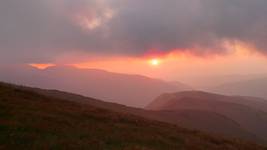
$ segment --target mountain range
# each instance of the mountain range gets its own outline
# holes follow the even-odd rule
[[[246,90],[239,93],[233,90],[235,86],[232,84],[233,89],[225,85],[225,89],[229,88],[229,91],[218,91],[215,93],[223,93],[226,95],[210,93],[201,91],[192,91],[192,88],[180,82],[168,82],[161,80],[138,75],[133,75],[114,73],[101,70],[91,69],[79,69],[67,66],[61,66],[51,67],[41,70],[28,66],[16,66],[6,68],[0,67],[1,72],[0,76],[0,80],[21,85],[31,86],[36,88],[24,88],[42,95],[58,99],[62,99],[74,102],[92,106],[103,109],[107,109],[119,113],[124,113],[131,114],[145,118],[177,125],[186,128],[204,131],[209,133],[228,137],[239,138],[259,143],[266,143],[267,139],[267,102],[264,98],[252,97],[253,95]],[[237,86],[237,89],[245,88],[256,87],[262,87],[266,83],[258,80],[252,80],[246,84],[241,84],[242,86]],[[230,94],[235,95],[249,95],[247,96],[226,96]],[[264,88],[258,92],[264,94]],[[43,90],[45,89],[55,89],[53,90]],[[257,84],[251,84],[252,81]],[[256,93],[254,96],[259,96]]]
[[[227,82],[223,84],[210,88],[211,91],[223,94],[239,95],[250,96],[259,97],[267,99],[267,90],[266,92],[267,86],[267,78],[265,77],[261,77],[259,78],[255,78],[247,80],[243,80],[234,82]]]
[[[184,91],[186,92],[169,93],[161,95],[146,107],[147,109],[152,110],[161,111],[184,112],[188,117],[191,122],[187,123],[188,120],[184,121],[190,126],[199,129],[203,129],[207,131],[211,131],[234,134],[238,131],[245,131],[241,133],[248,133],[255,136],[259,139],[267,140],[267,101],[259,98],[250,97],[234,96],[228,96],[210,93],[199,91]]]
[[[30,66],[14,66],[12,67],[0,67],[0,80],[6,82],[42,88],[49,89],[56,89],[70,92],[105,100],[109,102],[113,102],[135,107],[144,107],[149,103],[161,93],[169,92],[173,92],[191,89],[190,87],[182,83],[178,82],[168,82],[139,75],[134,75],[115,73],[94,69],[79,69],[74,67],[68,66],[58,66],[50,67],[46,69],[42,70],[34,68]]]

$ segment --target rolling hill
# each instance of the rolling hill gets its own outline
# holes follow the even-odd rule
[[[249,99],[249,97],[233,96],[227,96],[198,91],[185,91],[187,92],[182,92],[165,94],[161,95],[146,107],[150,110],[165,111],[174,111],[172,112],[181,111],[198,111],[205,112],[208,114],[218,114],[226,120],[231,121],[238,127],[256,136],[261,139],[267,140],[267,112],[260,110],[258,106],[266,107],[267,105],[262,103],[257,103],[257,101],[254,101],[256,98]],[[193,116],[196,118],[206,119],[202,123],[204,122],[207,128],[215,128],[214,122],[218,122],[209,116],[205,117],[205,114],[201,117],[197,113]],[[221,128],[226,132],[225,130],[229,131],[224,120],[221,124]],[[198,122],[194,119],[190,119],[195,121],[196,124]]]
[[[251,143],[235,139],[230,140],[221,137],[217,137],[200,132],[186,129],[170,124],[150,120],[127,113],[120,113],[110,110],[96,107],[88,104],[56,98],[52,96],[43,95],[30,88],[21,87],[0,83],[0,149],[78,149],[82,149],[101,150],[105,149],[112,150],[134,150],[138,149],[147,150],[178,150],[176,149],[212,150],[216,149],[220,150],[261,150],[265,149],[264,147]]]
[[[143,109],[130,107],[119,104],[106,102],[95,99],[82,96],[76,94],[68,93],[56,90],[47,90],[32,88],[28,89],[50,97],[58,98],[81,103],[81,104],[85,104],[95,106],[100,108],[107,109],[117,112],[122,113],[129,113],[151,119],[178,125],[187,128],[195,129],[216,134],[221,135],[228,137],[242,138],[243,139],[252,141],[260,143],[265,143],[262,139],[247,131],[241,128],[239,124],[231,119],[224,116],[220,114],[212,112],[200,110],[177,110],[173,111],[159,110],[156,111],[152,110],[145,110]],[[237,100],[246,103],[250,104],[251,99],[244,101],[246,99],[235,99]]]

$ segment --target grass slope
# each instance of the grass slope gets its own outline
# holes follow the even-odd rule
[[[172,125],[148,120],[128,114],[118,113],[103,109],[98,108],[88,105],[83,105],[73,102],[44,96],[31,91],[26,90],[10,85],[4,84],[0,84],[0,149],[78,149],[103,150],[176,150],[182,149],[195,150],[240,150],[260,150],[265,148],[257,145],[236,140],[229,140],[208,135],[201,132],[188,130]]]

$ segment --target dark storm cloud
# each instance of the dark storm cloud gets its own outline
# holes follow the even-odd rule
[[[91,53],[109,54],[141,55],[152,49],[156,49],[165,51],[175,49],[192,49],[192,52],[201,53],[220,53],[225,51],[220,45],[223,40],[233,41],[237,40],[251,44],[264,53],[267,49],[266,44],[267,36],[267,0],[147,0],[143,1],[131,0],[0,0],[0,56],[1,62],[15,61],[20,62],[45,61],[52,60],[67,52],[80,50]],[[88,28],[84,26],[93,21],[97,21]],[[108,12],[113,15],[108,16]]]
[[[218,46],[222,40],[239,40],[254,44],[258,47],[264,49],[263,44],[267,37],[266,32],[266,26],[267,20],[266,16],[267,12],[267,0],[200,0],[181,0],[177,1],[171,0],[166,1],[158,0],[151,1],[130,1],[126,8],[122,10],[117,19],[117,24],[112,26],[121,27],[117,30],[115,35],[120,35],[119,39],[126,39],[126,41],[130,41],[130,46],[140,50],[152,48],[157,48],[165,50],[178,48],[179,49],[199,47],[210,49],[211,51],[222,50]]]

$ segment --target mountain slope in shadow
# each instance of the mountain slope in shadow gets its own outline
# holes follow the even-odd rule
[[[109,110],[100,108],[87,104],[46,96],[33,91],[28,88],[19,87],[5,84],[0,84],[0,145],[0,149],[34,149],[83,149],[100,150],[104,149],[117,150],[133,150],[137,149],[152,150],[175,150],[180,149],[209,150],[263,150],[265,148],[255,144],[236,140],[230,140],[205,134],[201,132],[184,129],[176,126],[160,122],[150,120],[135,116],[128,113],[119,113]]]
[[[63,99],[97,107],[114,111],[121,113],[129,113],[151,119],[169,123],[176,124],[183,127],[188,128],[200,130],[221,135],[228,137],[242,138],[243,139],[261,143],[263,143],[262,139],[242,128],[237,122],[218,113],[208,111],[200,110],[177,110],[173,111],[163,110],[147,110],[125,106],[120,104],[106,102],[95,99],[82,96],[74,94],[63,92],[55,90],[46,90],[34,88],[29,88],[29,90],[51,97]]]
[[[185,92],[181,92],[160,95],[157,99],[147,106],[147,109],[151,110],[166,111],[166,110],[170,111],[174,111],[189,110],[211,112],[209,113],[219,114],[224,117],[229,119],[236,123],[243,129],[253,134],[262,139],[267,140],[267,113],[259,109],[258,105],[262,105],[262,102],[256,105],[257,101],[254,101],[256,98],[249,99],[249,97],[227,96],[198,91],[189,91]],[[213,128],[215,126],[210,125],[210,128]],[[222,126],[226,126],[223,123]],[[210,119],[207,117],[203,117],[205,118]],[[261,107],[267,107],[266,106]],[[212,119],[209,120],[212,121]]]

